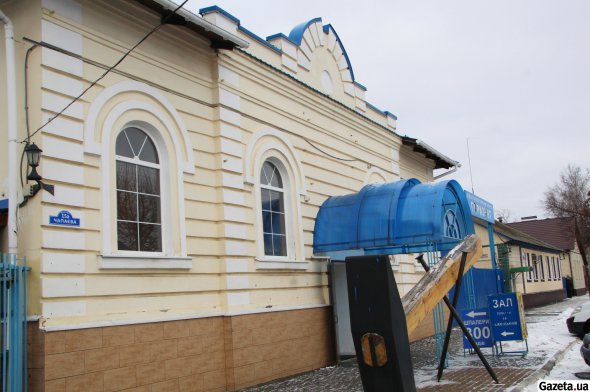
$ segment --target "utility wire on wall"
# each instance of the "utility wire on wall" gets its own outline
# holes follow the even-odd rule
[[[148,85],[171,94],[211,108],[221,107],[257,122],[280,130],[295,137],[301,138],[316,150],[328,157],[337,160],[347,162],[358,162],[373,166],[382,170],[387,170],[372,163],[370,163],[358,158],[349,158],[339,157],[329,153],[322,149],[305,137],[295,132],[270,123],[262,119],[244,112],[236,110],[235,108],[221,104],[213,104],[189,95],[176,91],[147,79],[116,69],[111,69],[112,72],[125,77]],[[29,50],[39,47],[43,47],[66,55],[96,67],[107,70],[111,67],[64,49],[48,43],[36,41],[23,36],[24,41],[34,44]]]
[[[185,0],[176,8],[172,12],[162,19],[160,23],[151,30],[122,56],[115,64],[110,67],[99,77],[95,80],[85,89],[59,112],[50,118],[34,132],[30,135],[27,135],[27,138],[20,143],[29,143],[32,136],[33,136],[54,120],[60,116],[70,107],[101,80],[105,77],[127,57],[142,43],[149,37],[158,30],[184,6],[189,0]]]
[[[54,45],[40,41],[36,41],[23,36],[23,40],[34,45],[29,50],[39,47],[46,48],[63,54],[81,61],[87,64],[112,72],[122,76],[145,84],[173,95],[183,98],[210,108],[223,108],[262,124],[272,127],[293,136],[301,139],[322,154],[332,159],[345,162],[358,162],[386,171],[388,170],[384,168],[359,158],[351,158],[339,157],[330,153],[319,147],[307,138],[294,131],[278,126],[253,115],[235,109],[235,108],[219,103],[214,104],[180,92],[154,82],[154,81],[147,79],[122,71],[72,52]]]

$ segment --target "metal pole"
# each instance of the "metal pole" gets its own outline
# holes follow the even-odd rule
[[[483,355],[477,344],[473,339],[470,333],[463,323],[459,314],[454,307],[451,302],[446,294],[443,299],[448,308],[462,330],[471,345],[474,349],[490,375],[496,383],[500,383],[494,371],[489,364]],[[422,265],[425,271],[429,273],[430,268],[427,264],[423,259],[419,257],[418,260]]]
[[[447,355],[448,347],[450,341],[450,337],[452,330],[453,317],[449,316],[442,353],[438,369],[437,378],[439,382],[442,377],[446,355]],[[454,292],[452,305],[456,308],[459,297],[461,287],[462,283],[462,278],[464,273],[466,260],[467,258],[467,253],[463,252],[461,260],[459,273],[457,279]]]

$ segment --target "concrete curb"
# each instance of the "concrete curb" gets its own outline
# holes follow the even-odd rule
[[[564,356],[570,349],[577,345],[581,345],[582,341],[576,338],[571,342],[563,349],[555,353],[543,366],[532,373],[511,389],[510,388],[510,392],[523,392],[527,387],[535,382],[540,379],[544,378],[555,366]]]

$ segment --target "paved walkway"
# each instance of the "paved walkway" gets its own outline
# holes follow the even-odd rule
[[[427,338],[411,344],[411,348],[417,391],[421,392],[442,391],[506,391],[524,381],[527,377],[531,377],[549,361],[557,352],[531,349],[530,355],[515,355],[493,356],[490,349],[484,349],[484,354],[500,380],[499,384],[495,383],[483,366],[476,355],[463,352],[461,331],[456,329],[453,333],[449,350],[449,366],[444,372],[441,382],[436,382],[436,369],[438,364],[435,357],[435,343],[433,338]],[[241,392],[299,392],[303,391],[334,392],[348,391],[353,392],[363,392],[360,377],[355,359],[351,359],[334,366],[321,369],[290,378],[242,390]],[[552,305],[531,309],[526,312],[527,325],[546,322],[557,316],[566,309],[578,306],[589,299],[586,295]],[[565,321],[562,328],[567,332]]]

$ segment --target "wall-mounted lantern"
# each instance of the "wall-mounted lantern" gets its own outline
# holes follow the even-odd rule
[[[51,194],[54,195],[54,186],[46,184],[41,181],[42,177],[38,173],[36,169],[39,165],[40,160],[42,151],[35,143],[31,143],[26,146],[24,150],[26,154],[28,164],[31,168],[30,172],[27,176],[27,180],[34,181],[38,183],[32,187],[30,197],[34,196],[40,189],[44,189]]]

